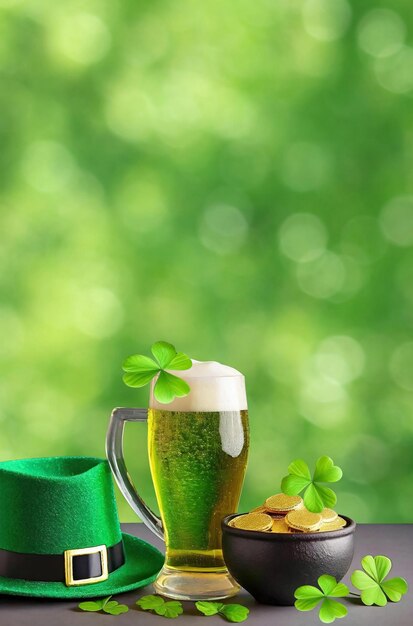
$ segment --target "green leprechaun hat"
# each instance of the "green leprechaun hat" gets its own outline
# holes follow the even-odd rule
[[[86,457],[52,457],[0,462],[0,594],[63,599],[106,596],[121,593],[141,587],[153,581],[163,564],[163,557],[159,551],[142,540],[121,532],[117,512],[110,470],[106,460]]]

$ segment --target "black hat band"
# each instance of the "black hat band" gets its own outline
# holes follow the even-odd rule
[[[21,553],[0,549],[0,576],[15,579],[21,579],[36,582],[59,582],[64,583],[68,586],[89,584],[106,580],[109,574],[120,568],[125,562],[123,541],[110,547],[100,546],[78,550],[68,550],[63,554],[37,554]]]

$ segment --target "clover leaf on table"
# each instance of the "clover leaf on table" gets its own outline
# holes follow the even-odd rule
[[[179,601],[173,600],[171,601],[165,602],[163,606],[157,609],[157,614],[163,616],[167,618],[176,618],[183,613],[182,605]]]
[[[330,623],[334,622],[336,618],[341,618],[347,615],[347,608],[342,604],[331,598],[340,598],[348,596],[350,592],[347,586],[342,583],[338,583],[334,577],[329,575],[323,575],[318,578],[318,584],[320,588],[310,585],[305,585],[297,588],[294,595],[296,599],[294,606],[300,611],[310,611],[320,604],[319,617],[323,623]]]
[[[165,602],[163,598],[159,596],[151,594],[151,595],[142,596],[141,598],[136,601],[136,605],[137,605],[144,610],[154,610],[158,607],[162,606]]]
[[[288,467],[288,475],[283,478],[281,484],[281,488],[282,492],[288,495],[298,495],[305,489],[303,497],[304,504],[307,509],[312,512],[317,513],[321,512],[324,508],[333,508],[337,501],[336,493],[331,489],[319,483],[331,483],[339,481],[342,476],[342,469],[334,465],[333,460],[327,456],[322,456],[317,460],[313,478],[306,462],[300,459],[293,461]]]
[[[406,580],[400,577],[384,580],[392,568],[392,562],[387,556],[375,556],[367,555],[361,561],[362,566],[364,571],[360,570],[355,570],[351,576],[351,581],[354,586],[361,591],[361,599],[364,604],[368,606],[374,605],[381,606],[385,606],[388,599],[394,602],[399,602],[402,596],[407,592],[408,588]]]
[[[148,595],[140,598],[136,603],[142,610],[149,611],[154,611],[158,615],[167,618],[176,618],[183,613],[183,610],[181,602],[172,600],[173,601],[165,601],[162,597],[155,595]]]
[[[227,604],[221,609],[219,613],[226,618],[229,622],[239,623],[247,620],[249,613],[249,609],[242,605],[233,603],[231,604]]]
[[[165,404],[169,403],[176,397],[181,397],[185,396],[189,393],[190,388],[186,381],[166,371],[167,370],[186,370],[192,368],[192,361],[187,355],[181,352],[177,352],[175,348],[172,344],[162,341],[158,341],[152,345],[151,351],[154,358],[143,355],[133,355],[126,358],[122,366],[125,373],[123,379],[126,385],[137,388],[142,387],[150,382],[153,378],[157,377],[154,389],[154,395],[157,401]]]
[[[194,604],[198,610],[206,616],[210,616],[218,614],[221,609],[225,606],[223,603],[210,601],[198,601]]]
[[[197,609],[206,616],[210,616],[218,614],[225,618],[228,622],[239,623],[245,621],[248,617],[249,613],[249,609],[242,605],[233,603],[227,604],[209,601],[199,601],[195,603]]]
[[[107,604],[103,607],[103,611],[112,615],[117,615],[122,614],[128,612],[129,608],[126,605],[120,604],[116,601],[110,601],[106,603]]]
[[[117,615],[128,612],[128,608],[126,605],[120,604],[116,601],[111,599],[112,595],[108,597],[103,599],[99,599],[92,601],[86,601],[79,604],[79,608],[84,611],[89,612],[95,612],[102,611],[105,613],[113,615]]]

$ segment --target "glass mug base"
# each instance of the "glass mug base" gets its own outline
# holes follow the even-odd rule
[[[231,576],[226,568],[213,572],[208,572],[196,570],[181,570],[164,566],[153,585],[155,592],[169,598],[186,601],[211,600],[219,600],[234,596],[241,588]]]

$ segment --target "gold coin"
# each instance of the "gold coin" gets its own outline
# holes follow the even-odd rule
[[[337,519],[338,515],[334,510],[328,508],[324,508],[321,512],[320,514],[321,514],[323,524],[326,523],[332,522]]]
[[[265,506],[263,505],[259,505],[261,506],[256,507],[250,511],[250,513],[257,512],[261,513],[265,513],[266,511]]]
[[[250,513],[234,518],[234,524],[235,528],[246,530],[262,531],[266,531],[271,529],[273,522],[272,518],[270,516],[263,513]]]
[[[272,533],[289,533],[293,532],[291,530],[285,521],[285,518],[275,519],[273,517],[273,522],[271,530]]]
[[[338,516],[336,519],[331,522],[327,522],[322,524],[321,528],[318,530],[321,532],[325,532],[337,530],[342,528],[346,526],[346,521],[342,518]]]
[[[288,525],[292,528],[306,532],[310,532],[317,531],[321,527],[322,523],[322,518],[320,514],[310,512],[305,509],[302,509],[289,512],[286,517],[286,521]]]
[[[299,496],[289,496],[282,493],[281,494],[277,494],[267,498],[264,505],[267,511],[273,513],[279,513],[291,511],[300,508],[302,505],[302,498]]]

